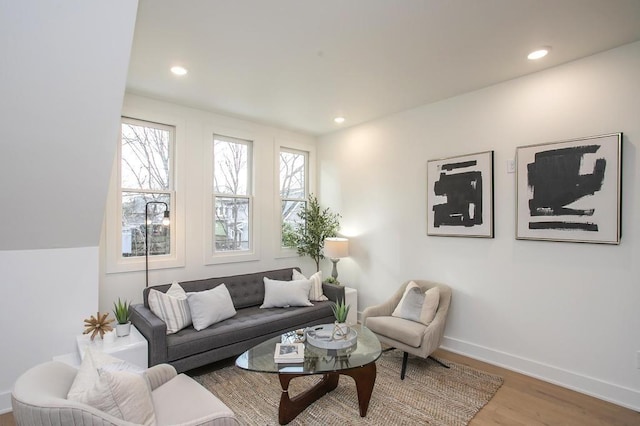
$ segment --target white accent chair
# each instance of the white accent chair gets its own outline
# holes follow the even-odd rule
[[[33,367],[17,379],[12,394],[13,415],[18,426],[96,426],[100,425],[133,426],[134,424],[123,420],[84,404],[68,400],[67,395],[78,370],[66,364],[54,360]],[[152,390],[152,397],[157,425],[210,426],[236,426],[240,424],[232,411],[216,397],[190,377],[183,374],[177,375],[175,368],[167,364],[160,364],[147,369],[145,373]]]
[[[391,298],[382,304],[366,308],[362,314],[362,324],[375,333],[381,342],[404,352],[400,379],[404,379],[408,360],[408,353],[426,359],[440,346],[443,337],[447,315],[451,299],[451,288],[445,285],[423,280],[411,280],[406,282],[395,292]],[[428,327],[420,323],[392,316],[393,311],[401,300],[407,286],[412,281],[419,285],[421,289],[425,291],[435,286],[439,287],[440,299],[435,317]],[[437,360],[432,358],[444,367],[450,368]]]

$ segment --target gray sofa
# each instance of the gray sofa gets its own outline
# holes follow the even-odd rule
[[[186,292],[194,292],[208,290],[224,283],[229,290],[237,315],[199,331],[190,326],[174,334],[166,335],[166,324],[150,310],[147,300],[150,289],[166,292],[171,284],[155,286],[143,289],[143,303],[131,306],[131,321],[140,332],[148,341],[149,366],[164,363],[172,364],[179,373],[185,371],[238,355],[261,342],[290,330],[320,324],[333,322],[334,318],[329,301],[312,302],[315,306],[259,309],[265,295],[263,277],[283,281],[291,281],[293,268],[192,281],[179,282]],[[323,292],[330,301],[344,300],[344,287],[324,283]]]

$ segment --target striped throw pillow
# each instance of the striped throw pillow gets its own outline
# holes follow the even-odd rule
[[[148,295],[148,301],[151,311],[163,321],[166,323],[167,330],[166,334],[172,334],[192,324],[192,320],[186,293],[182,287],[175,281],[166,293],[151,289]]]

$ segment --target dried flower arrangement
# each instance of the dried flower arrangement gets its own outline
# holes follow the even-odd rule
[[[85,326],[85,330],[82,334],[87,334],[92,333],[90,337],[92,341],[99,334],[101,339],[103,338],[105,333],[114,330],[110,324],[115,320],[111,319],[107,320],[109,313],[106,313],[102,315],[98,311],[95,318],[92,314],[90,318],[84,320]]]

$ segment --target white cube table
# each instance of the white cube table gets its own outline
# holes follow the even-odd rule
[[[97,337],[91,342],[90,335],[80,335],[76,337],[78,351],[81,361],[84,357],[85,353],[87,347],[91,347],[95,350],[105,353],[145,369],[148,367],[148,342],[132,324],[130,335],[122,337],[116,337],[115,331],[105,334],[104,339]]]

